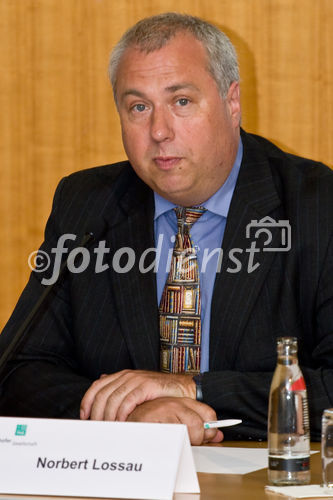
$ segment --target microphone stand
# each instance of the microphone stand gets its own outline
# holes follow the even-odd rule
[[[3,353],[0,358],[0,374],[1,374],[9,357],[13,353],[19,342],[23,339],[24,335],[30,327],[37,313],[53,289],[63,275],[67,268],[68,261],[70,257],[70,252],[68,256],[64,263],[60,267],[58,278],[52,285],[46,287],[30,312],[15,334],[13,338]],[[94,238],[94,234],[90,232],[85,234],[77,247],[84,247]]]

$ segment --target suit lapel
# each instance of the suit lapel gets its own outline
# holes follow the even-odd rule
[[[156,277],[153,269],[147,272],[146,270],[154,260],[154,252],[149,252],[144,260],[143,273],[139,266],[140,258],[145,250],[154,247],[154,231],[153,222],[154,208],[153,193],[133,172],[129,172],[126,182],[122,181],[122,186],[119,190],[124,192],[113,207],[109,207],[108,220],[109,228],[107,237],[112,253],[109,258],[111,286],[121,327],[133,364],[134,368],[158,370],[159,366],[159,345],[158,312],[156,290]],[[126,272],[118,272],[125,270],[126,262],[129,268]],[[122,252],[124,256],[119,259]]]
[[[263,153],[254,139],[244,134],[242,136],[244,149],[242,165],[229,211],[222,248],[223,252],[223,259],[222,270],[216,276],[212,302],[210,337],[210,369],[232,369],[239,345],[248,319],[262,286],[275,254],[275,252],[265,250],[267,239],[270,233],[273,238],[267,247],[274,248],[279,247],[280,230],[276,227],[270,227],[268,232],[255,236],[256,228],[249,227],[255,220],[269,223],[271,219],[264,219],[270,214],[272,219],[278,220],[278,208],[281,203],[276,190],[267,157]],[[252,253],[253,257],[252,264],[250,248],[254,243],[257,251]]]

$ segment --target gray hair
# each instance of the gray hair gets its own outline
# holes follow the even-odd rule
[[[215,26],[199,18],[184,14],[169,12],[143,19],[126,31],[114,48],[111,54],[109,66],[109,76],[112,86],[116,103],[117,101],[116,91],[117,81],[117,72],[120,61],[127,48],[132,47],[137,47],[142,51],[148,53],[161,49],[174,36],[180,32],[186,32],[191,34],[202,43],[206,50],[208,57],[208,69],[216,82],[222,98],[226,97],[229,88],[232,82],[239,81],[239,72],[236,52],[234,47],[228,37]]]

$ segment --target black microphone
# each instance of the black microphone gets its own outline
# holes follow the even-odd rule
[[[71,256],[69,252],[68,258],[61,265],[58,276],[52,284],[45,287],[42,293],[34,306],[26,318],[17,331],[7,347],[2,354],[0,358],[0,376],[9,358],[13,353],[20,342],[28,331],[35,317],[46,300],[48,296],[59,282],[68,269],[68,262]],[[90,231],[86,231],[80,241],[76,248],[85,247],[93,241],[98,241],[101,237],[106,227],[106,223],[103,219],[99,219],[85,225],[89,228],[95,227],[95,232]]]

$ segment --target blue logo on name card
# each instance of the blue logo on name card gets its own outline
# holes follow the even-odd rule
[[[16,426],[15,436],[25,436],[27,431],[27,425],[24,425],[20,424]]]

